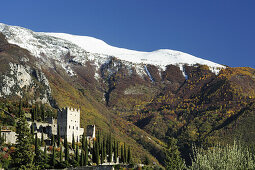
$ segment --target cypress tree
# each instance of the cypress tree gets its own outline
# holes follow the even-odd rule
[[[57,126],[57,145],[60,146],[60,138],[61,140],[60,133],[60,128],[58,124]]]
[[[123,145],[121,145],[121,162],[124,163],[124,156]]]
[[[82,149],[85,150],[85,133],[83,133],[82,140]]]
[[[84,165],[87,166],[88,164],[88,147],[86,147],[85,150],[85,160]]]
[[[74,133],[72,136],[72,149],[75,150],[75,144]]]
[[[44,144],[44,135],[43,134],[45,133],[42,133],[41,138],[41,146],[44,146],[45,142]]]
[[[117,160],[117,150],[116,141],[114,141],[114,161],[116,164]]]
[[[132,160],[131,156],[130,145],[128,148],[128,153],[127,160],[128,164],[130,164]]]
[[[103,162],[105,162],[106,152],[106,140],[104,137],[103,141],[102,152],[102,158],[101,162],[105,163]]]
[[[111,135],[110,133],[108,145],[109,150],[108,154],[109,158],[108,156],[108,162],[112,162],[112,142]]]
[[[64,145],[65,149],[65,161],[69,161],[69,149],[67,140],[67,136],[65,135]]]
[[[32,122],[36,121],[35,120],[35,108],[32,108],[31,113]]]
[[[95,153],[96,159],[96,164],[99,165],[99,144],[97,140],[96,143]]]
[[[35,165],[39,165],[41,163],[42,157],[41,159],[41,154],[40,147],[38,143],[40,143],[38,141],[38,137],[36,132],[35,141],[35,160],[34,158]]]
[[[34,138],[34,123],[32,123],[31,126],[31,133],[33,140]]]
[[[126,144],[124,142],[124,159],[123,160],[125,164],[127,161],[127,155],[126,148]]]
[[[84,160],[85,162],[84,157],[84,153],[83,149],[81,149],[80,160],[80,164],[79,162],[80,166],[84,166]]]
[[[117,142],[117,150],[116,148],[117,153],[117,157],[119,157],[119,142]]]
[[[79,147],[77,143],[76,147],[76,151],[75,154],[76,154],[75,158],[78,164],[79,164]]]
[[[54,135],[52,133],[51,141],[51,145],[54,146],[55,146],[55,144]]]

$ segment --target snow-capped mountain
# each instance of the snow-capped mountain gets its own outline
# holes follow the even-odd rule
[[[55,60],[71,75],[75,75],[75,73],[67,62],[64,62],[66,56],[69,55],[74,57],[72,60],[78,63],[85,64],[87,61],[94,62],[97,71],[103,63],[108,62],[109,58],[114,57],[122,61],[131,66],[135,65],[138,75],[147,74],[146,65],[148,64],[157,66],[161,70],[165,70],[166,65],[177,65],[183,71],[183,75],[185,75],[183,65],[187,65],[191,66],[197,64],[209,66],[210,70],[217,75],[220,69],[225,68],[222,65],[206,60],[178,51],[163,49],[151,52],[144,52],[131,50],[110,46],[103,41],[92,37],[84,36],[80,36],[62,33],[50,33],[34,32],[28,29],[16,26],[11,26],[0,23],[0,30],[6,37],[9,43],[14,44],[26,49],[31,52],[31,54],[40,59],[49,66],[51,66],[49,60]],[[96,71],[95,76],[98,77],[98,73]]]

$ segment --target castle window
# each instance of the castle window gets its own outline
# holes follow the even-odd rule
[[[73,128],[74,130],[74,125]]]
[[[70,130],[70,126],[69,124],[69,128]]]
[[[78,127],[76,127],[76,130],[78,130]]]

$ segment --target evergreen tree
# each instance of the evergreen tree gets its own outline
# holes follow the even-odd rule
[[[34,137],[34,123],[32,123],[31,126],[31,133],[33,139]]]
[[[124,163],[124,156],[123,145],[121,145],[121,157],[120,162]]]
[[[125,164],[127,161],[127,157],[126,148],[126,144],[124,142],[124,157],[123,160]]]
[[[52,133],[51,140],[51,145],[54,146],[55,146],[55,144],[54,135]]]
[[[183,161],[180,156],[180,153],[177,146],[177,140],[173,138],[169,138],[168,147],[169,148],[165,149],[166,158],[164,162],[165,162],[166,169],[184,169],[185,165]]]
[[[84,166],[87,166],[88,164],[88,147],[85,147],[85,159]]]
[[[99,157],[100,159],[99,154],[99,144],[97,140],[96,142],[96,146],[95,150],[96,162],[95,162],[98,166],[99,164]]]
[[[36,121],[35,120],[35,108],[32,108],[31,113],[32,122]]]
[[[130,148],[130,146],[128,147],[128,151],[127,160],[128,164],[130,164],[132,160]]]
[[[72,136],[72,149],[75,150],[75,144],[74,133]]]
[[[83,133],[82,138],[82,149],[85,150],[85,140],[86,136],[85,138],[85,133]]]
[[[67,140],[67,136],[65,136],[64,144],[65,150],[65,161],[69,161],[69,149]]]
[[[27,168],[32,168],[33,166],[33,161],[34,155],[32,151],[32,137],[30,131],[29,127],[28,129],[28,124],[22,110],[22,106],[20,106],[20,116],[17,123],[16,131],[17,135],[16,145],[15,153],[14,151],[11,155],[13,160],[14,166],[14,167]]]
[[[42,133],[41,138],[41,146],[44,146],[45,145],[44,138],[44,133]]]
[[[80,166],[84,166],[84,161],[85,163],[84,156],[85,158],[84,152],[83,148],[82,150],[81,148],[80,160],[80,164],[79,162]]]
[[[109,135],[108,146],[108,162],[112,162],[112,143],[111,134]]]
[[[116,164],[117,160],[117,148],[116,141],[114,141],[114,161]]]
[[[35,158],[34,161],[36,166],[37,164],[37,166],[41,164],[42,158],[42,157],[39,144],[38,139],[37,133],[36,132],[35,141]]]
[[[60,138],[61,140],[60,133],[60,128],[58,124],[57,129],[57,145],[60,146]]]
[[[101,162],[104,163],[105,162],[106,152],[106,140],[104,137],[103,142],[102,146],[103,144],[102,149],[102,151],[101,160],[102,158]]]
[[[77,143],[76,147],[76,151],[75,154],[76,154],[75,158],[78,164],[79,162],[79,147]]]
[[[117,147],[116,145],[117,148],[116,149],[117,153],[117,157],[119,157],[119,142],[117,142]]]

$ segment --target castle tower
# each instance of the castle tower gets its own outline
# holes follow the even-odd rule
[[[83,128],[80,128],[80,111],[79,109],[67,108],[63,108],[63,109],[58,111],[58,118],[57,125],[58,123],[58,128],[60,128],[60,135],[63,139],[64,138],[66,134],[67,138],[68,143],[69,142],[72,142],[73,134],[76,142],[80,140],[80,136],[83,134],[84,130]]]

